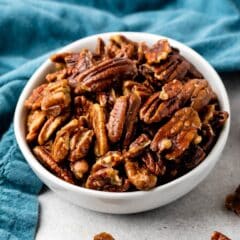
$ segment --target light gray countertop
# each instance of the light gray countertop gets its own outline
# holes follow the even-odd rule
[[[211,233],[215,230],[221,231],[234,240],[240,240],[240,218],[233,213],[224,209],[224,201],[226,194],[233,192],[240,182],[240,77],[240,73],[222,75],[226,87],[230,98],[231,110],[231,129],[229,138],[220,160],[214,169],[206,179],[196,188],[191,192],[182,198],[168,205],[155,210],[143,213],[131,215],[112,215],[93,212],[73,205],[61,199],[54,193],[46,188],[39,196],[40,206],[40,214],[39,225],[36,237],[37,240],[91,240],[95,234],[104,231],[111,233],[118,240],[209,240]]]

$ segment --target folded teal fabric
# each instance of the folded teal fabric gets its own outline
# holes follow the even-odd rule
[[[0,0],[0,7],[0,133],[0,240],[11,239],[34,239],[38,220],[38,208],[37,195],[42,187],[41,183],[28,166],[17,146],[13,131],[12,120],[15,106],[22,89],[36,68],[47,58],[50,53],[60,47],[80,38],[97,33],[111,31],[136,31],[154,33],[177,39],[192,47],[205,57],[218,71],[235,71],[240,70],[240,1],[236,0],[214,0],[210,1],[200,0],[196,1],[186,0],[165,1],[153,0],[137,0],[133,1],[125,0],[111,0],[53,1],[47,0],[43,1],[27,0]]]

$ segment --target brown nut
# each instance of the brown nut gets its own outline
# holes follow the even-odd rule
[[[102,156],[106,153],[107,153],[109,148],[107,136],[106,127],[106,115],[104,109],[98,104],[93,104],[91,108],[90,116],[92,125],[96,138],[95,146],[94,151],[97,157],[98,156]]]
[[[72,137],[70,141],[70,147],[71,151],[70,155],[69,160],[73,162],[81,159],[87,155],[89,151],[93,138],[94,134],[93,130],[83,129],[79,129]]]
[[[47,88],[48,84],[43,84],[39,86],[33,90],[30,96],[26,99],[24,104],[26,108],[33,110],[35,110],[41,108],[41,104],[43,97],[44,90]]]
[[[189,107],[178,110],[168,122],[160,128],[156,134],[153,139],[150,147],[152,151],[155,151],[160,153],[164,150],[168,150],[165,156],[169,160],[176,160],[187,150],[189,146],[198,136],[198,131],[201,127],[201,122],[197,112]]]
[[[35,140],[37,137],[41,128],[45,121],[46,117],[46,113],[42,111],[38,110],[35,110],[30,112],[27,118],[27,134],[26,138],[27,142],[31,142]]]
[[[236,213],[236,214],[240,216],[240,184],[233,194],[229,194],[226,198],[225,201],[225,205],[227,209],[232,211]]]
[[[173,112],[177,110],[182,106],[184,98],[183,91],[183,86],[181,82],[177,80],[174,80],[164,85],[161,92],[157,92],[148,98],[148,99],[144,104],[140,110],[140,119],[146,123],[150,124],[155,122],[159,122],[163,119],[172,115]]]
[[[131,60],[124,58],[113,58],[115,59],[105,60],[97,65],[92,67],[85,71],[69,82],[71,86],[75,88],[74,92],[77,94],[80,94],[84,92],[96,92],[103,91],[110,88],[113,84],[113,83],[119,79],[121,79],[134,76],[137,72],[135,64]]]
[[[125,170],[129,180],[138,190],[148,190],[156,186],[157,182],[157,178],[156,175],[153,174],[146,168],[144,166],[140,167],[138,162],[136,162],[126,161],[125,166]]]
[[[232,240],[223,234],[219,232],[215,231],[214,231],[211,237],[211,240]]]
[[[129,187],[129,183],[127,179],[123,179],[119,177],[119,171],[112,168],[104,168],[90,174],[86,182],[85,187],[88,188],[98,190],[114,192],[122,192],[127,191]]]
[[[147,52],[146,50],[145,57],[147,59],[148,64],[159,63],[161,61],[166,59],[171,51],[172,51],[171,47],[166,39],[162,39],[164,40],[160,40],[155,44],[154,44],[152,48],[150,48]]]
[[[33,150],[34,153],[42,164],[48,168],[49,170],[55,174],[60,178],[70,183],[74,184],[74,182],[70,173],[66,170],[58,166],[58,165],[54,160],[51,155],[49,151],[48,152],[44,146],[35,146]]]
[[[150,145],[151,141],[147,135],[146,134],[142,134],[137,138],[130,144],[129,149],[128,151],[124,153],[124,157],[129,158],[134,158],[138,156],[144,152],[149,145]]]
[[[58,128],[63,125],[63,124],[67,119],[69,116],[69,112],[67,112],[62,115],[55,117],[52,116],[48,118],[48,119],[43,126],[38,136],[38,141],[39,145],[42,145],[48,141],[49,139],[57,129]]]
[[[119,151],[110,151],[105,154],[105,155],[98,159],[97,159],[96,163],[92,166],[92,170],[91,171],[92,173],[97,171],[103,168],[114,168],[123,162],[123,157]]]
[[[141,158],[142,160],[145,164],[147,169],[153,174],[157,176],[162,176],[164,175],[166,171],[166,167],[163,160],[162,159],[159,153],[154,155],[154,153],[148,151],[143,154]]]
[[[113,107],[112,112],[111,110],[109,120],[107,124],[108,136],[111,142],[118,142],[121,138],[123,131],[126,115],[127,110],[128,106],[128,97],[126,96],[122,96],[118,98],[117,98],[116,102]]]
[[[93,240],[114,240],[114,239],[109,233],[103,232],[101,233],[100,233],[96,235],[95,235]]]
[[[89,166],[87,161],[83,159],[73,162],[70,163],[70,168],[72,172],[77,179],[82,179],[84,176],[88,171],[89,170]]]

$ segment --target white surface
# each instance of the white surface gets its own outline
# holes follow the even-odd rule
[[[49,190],[42,192],[39,197],[41,209],[39,223],[39,227],[36,237],[37,240],[91,240],[94,234],[104,231],[112,233],[116,240],[209,240],[212,231],[217,230],[221,231],[230,237],[234,240],[240,240],[240,218],[233,213],[226,210],[223,206],[225,195],[234,190],[240,182],[240,122],[239,117],[240,95],[240,73],[233,75],[224,75],[224,82],[229,93],[232,113],[232,121],[230,135],[227,144],[219,162],[209,176],[195,189],[184,197],[164,207],[149,212],[132,215],[116,215],[102,214],[80,208],[60,199],[56,194]]]
[[[49,188],[53,190],[62,197],[80,206],[91,209],[103,212],[116,213],[133,213],[153,209],[157,207],[162,206],[175,200],[189,192],[203,180],[211,171],[215,164],[218,160],[227,138],[229,129],[229,120],[225,125],[217,142],[212,150],[201,164],[187,174],[171,182],[155,188],[150,191],[139,191],[128,193],[111,193],[96,191],[78,187],[68,183],[56,177],[44,168],[35,158],[25,140],[25,126],[26,110],[23,103],[35,87],[42,82],[47,72],[54,66],[48,59],[33,75],[22,92],[17,105],[14,120],[14,125],[16,138],[19,146],[24,156],[35,173]],[[194,51],[186,46],[172,39],[168,39],[171,45],[178,48],[183,56],[193,63],[209,82],[217,94],[221,105],[222,109],[229,112],[229,105],[225,89],[215,70],[199,55]],[[106,42],[110,36],[117,33],[106,33],[85,38],[77,41],[65,47],[62,51],[77,51],[83,48],[94,49],[97,39],[100,35]],[[149,44],[153,44],[158,40],[164,37],[145,33],[134,33],[128,32],[122,34],[134,41],[144,41]]]

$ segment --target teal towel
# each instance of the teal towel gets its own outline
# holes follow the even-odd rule
[[[96,33],[111,31],[141,31],[159,34],[174,38],[192,47],[205,57],[218,71],[233,71],[240,70],[240,1],[236,0],[214,0],[210,1],[200,0],[196,1],[188,0],[165,1],[153,0],[137,0],[133,1],[125,0],[107,0],[103,1],[91,0],[73,1],[53,1],[47,0],[43,1],[27,0],[0,0],[0,134],[0,240],[34,239],[38,216],[38,208],[37,195],[42,187],[41,183],[28,166],[18,148],[14,136],[12,121],[15,106],[22,89],[34,71],[48,56],[50,52],[75,40]]]

